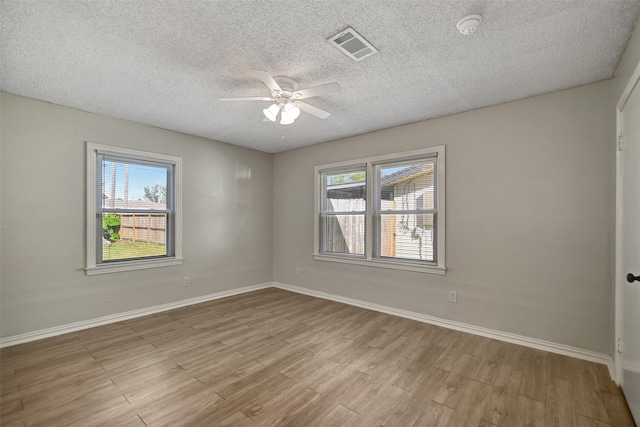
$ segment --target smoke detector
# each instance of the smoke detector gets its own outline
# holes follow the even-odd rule
[[[482,16],[473,14],[475,15],[470,15],[466,16],[459,20],[456,26],[460,33],[464,35],[470,35],[476,32],[478,27],[482,21]]]

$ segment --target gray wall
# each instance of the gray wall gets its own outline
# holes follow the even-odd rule
[[[272,155],[238,147],[6,94],[1,94],[1,274],[1,333],[4,337],[240,287],[272,281]],[[183,266],[90,276],[85,276],[85,176],[86,140],[94,142],[174,155],[183,157]],[[191,287],[182,287],[183,276],[191,276]]]
[[[277,154],[274,161],[274,277],[276,281],[476,325],[611,354],[612,325],[610,317],[614,219],[614,170],[612,81],[598,83],[509,103]],[[315,261],[313,257],[313,165],[421,148],[446,144],[447,224],[447,276]],[[448,290],[458,290],[458,304],[448,303]],[[295,267],[301,267],[301,276],[295,276]]]
[[[612,332],[613,219],[615,153],[611,148],[615,128],[614,105],[640,57],[640,34],[635,31],[613,80],[283,153],[272,155],[1,93],[0,163],[1,337],[9,336],[272,280],[291,284],[611,354]],[[313,261],[313,165],[442,144],[447,145],[447,256],[449,270],[446,276]],[[184,160],[184,262],[183,266],[85,277],[85,140],[181,156]],[[448,290],[459,291],[459,304],[447,303]],[[182,277],[191,276],[191,287],[182,288]],[[242,178],[250,168],[251,179]]]

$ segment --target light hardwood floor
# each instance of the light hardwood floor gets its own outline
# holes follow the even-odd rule
[[[618,427],[634,425],[621,392],[610,379],[605,366],[429,325],[347,305],[272,288],[56,337],[1,349],[1,422],[2,426],[60,425],[103,426],[425,426],[605,426]]]

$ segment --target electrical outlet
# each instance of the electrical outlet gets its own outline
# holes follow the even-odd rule
[[[295,270],[295,274],[299,276],[301,273],[301,271],[299,267],[296,267]]]
[[[457,297],[458,299],[457,292],[455,291],[449,291],[449,302],[452,303],[457,303]]]
[[[190,286],[190,277],[184,277],[183,286],[186,287]]]

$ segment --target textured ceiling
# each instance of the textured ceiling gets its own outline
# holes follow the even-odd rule
[[[0,77],[2,91],[268,152],[277,152],[599,81],[612,76],[640,11],[640,0],[477,0],[404,1],[396,0],[202,1],[180,0],[158,2],[149,0],[33,1],[2,0]],[[339,94],[307,99],[308,103],[333,113],[324,121],[304,113],[292,126],[262,121],[265,102],[219,102],[218,97],[247,96],[269,96],[269,91],[250,69],[265,69],[274,76],[285,75],[298,79],[301,89],[335,81],[343,87]],[[380,50],[380,54],[356,63],[329,44],[325,39],[350,25]],[[484,21],[474,36],[463,36],[454,27],[460,18],[471,13],[482,14]]]

